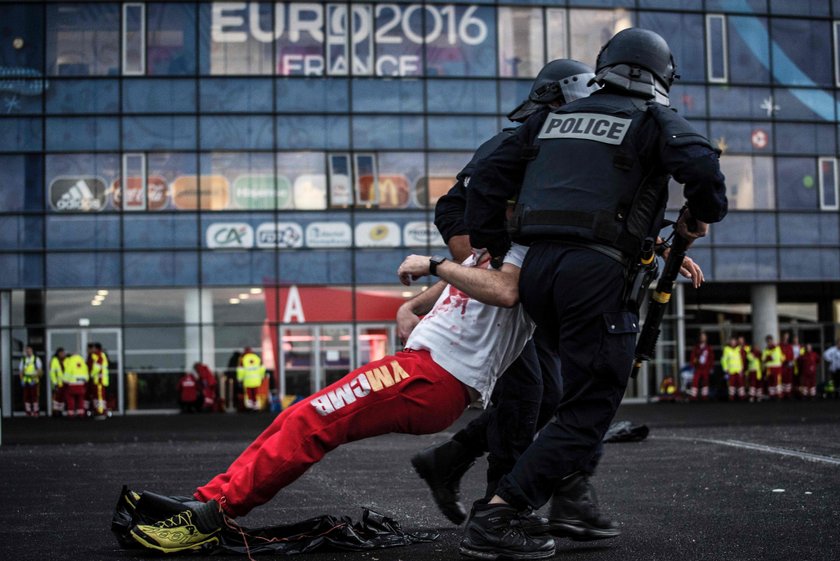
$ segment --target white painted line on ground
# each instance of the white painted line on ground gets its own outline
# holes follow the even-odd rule
[[[653,436],[654,439],[702,442],[752,450],[799,458],[808,461],[821,462],[836,465],[840,465],[840,458],[809,453],[753,443],[734,440],[722,440],[685,437]]]

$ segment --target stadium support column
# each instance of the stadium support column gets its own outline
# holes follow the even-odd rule
[[[778,329],[777,294],[777,290],[775,285],[771,284],[756,284],[751,287],[752,319],[752,331],[753,345],[759,348],[763,348],[765,344],[765,336],[772,335],[777,342],[779,338]]]
[[[192,368],[193,362],[204,362],[211,370],[215,371],[215,340],[214,336],[212,295],[210,291],[194,288],[188,290],[185,299],[185,364],[188,369]]]

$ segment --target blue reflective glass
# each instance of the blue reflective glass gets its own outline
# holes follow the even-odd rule
[[[49,86],[46,96],[46,109],[47,113],[59,114],[116,113],[119,107],[118,98],[119,94],[117,81],[108,79],[102,80],[88,80],[53,79],[49,81]]]
[[[23,3],[9,4],[5,3],[0,6],[0,20],[3,24],[0,28],[0,76],[4,79],[11,77],[31,77],[41,75],[43,70],[44,27],[43,6],[39,4],[22,5]]]
[[[29,155],[12,155],[4,156],[0,155],[0,167],[3,171],[3,181],[0,181],[0,212],[31,211],[38,211],[43,209],[43,164],[41,156]]]
[[[497,133],[497,120],[489,117],[428,117],[428,146],[437,149],[475,149],[482,143]]]
[[[354,79],[352,83],[352,111],[357,112],[423,112],[423,96],[422,91],[423,83],[417,80],[410,80]]]
[[[273,91],[271,78],[208,78],[201,81],[200,94],[200,107],[202,112],[252,112],[256,113],[273,111]]]
[[[355,117],[352,122],[353,128],[353,145],[355,149],[415,149],[423,147],[424,134],[422,117],[402,117],[398,116],[368,117]]]
[[[43,217],[37,216],[7,216],[0,215],[0,249],[39,249],[43,247],[43,225],[44,221]]]
[[[173,150],[195,149],[196,145],[196,118],[191,116],[154,116],[124,116],[123,120],[123,150]]]
[[[660,12],[641,12],[638,17],[639,27],[646,28],[658,33],[667,41],[671,49],[681,79],[687,81],[705,81],[705,62],[704,49],[697,47],[704,44],[705,36],[705,23],[704,16],[700,14],[680,14]]]
[[[784,88],[778,87],[774,89],[773,101],[779,108],[776,115],[787,120],[833,121],[837,118],[835,99],[831,93],[822,89]]]
[[[568,0],[569,6],[602,7],[610,8],[617,7],[634,7],[635,0]]]
[[[405,257],[406,249],[363,249],[356,251],[355,274],[355,282],[359,284],[385,284],[389,285],[393,283],[394,273]]]
[[[47,4],[46,11],[47,70],[50,75],[69,76],[118,75],[120,64],[120,5],[115,3],[64,3],[60,4]]]
[[[497,109],[497,86],[495,81],[485,80],[426,80],[427,106],[429,112],[453,114],[458,113],[495,113]],[[511,109],[516,105],[511,102]]]
[[[766,0],[706,0],[706,9],[710,12],[754,13],[767,13],[767,7]]]
[[[119,149],[119,123],[117,117],[55,117],[46,119],[46,146],[49,151],[94,151],[115,150]]]
[[[119,215],[87,215],[77,214],[69,216],[51,215],[47,216],[46,231],[46,245],[48,249],[99,249],[120,248],[120,230]]]
[[[670,96],[671,106],[677,110],[682,115],[688,118],[693,117],[705,117],[707,108],[706,91],[706,86],[696,86],[684,85],[677,82],[671,87]]]
[[[708,90],[708,109],[710,117],[728,117],[744,119],[769,119],[768,108],[775,105],[769,88],[753,87],[732,87],[724,85],[709,85]]]
[[[42,131],[42,123],[40,118],[0,118],[0,152],[39,151],[42,149],[43,136]]]
[[[17,79],[13,77],[19,71],[6,67],[0,67],[0,105],[0,114],[11,115],[40,115],[42,111],[42,95],[46,87],[46,81],[42,79]]]
[[[276,83],[276,107],[278,112],[335,113],[343,113],[349,111],[349,81],[341,78],[277,78]]]
[[[731,219],[722,221],[711,228],[714,244],[719,245],[776,245],[776,229],[775,214],[762,213],[739,212],[730,217]]]
[[[425,20],[425,71],[427,76],[495,76],[497,72],[496,21],[496,10],[490,7],[464,6],[455,5],[440,9],[430,6],[426,7],[429,13]]]
[[[349,149],[349,118],[341,116],[281,116],[276,118],[277,128],[277,148],[286,149]]]
[[[142,286],[195,286],[198,281],[198,257],[196,252],[170,252],[166,251],[150,252],[138,252],[132,251],[123,253],[124,285],[133,287]]]
[[[201,149],[271,149],[273,145],[273,125],[271,117],[267,116],[201,116],[200,121],[201,132],[200,141]]]
[[[769,0],[771,13],[776,14],[811,16],[829,16],[829,3],[824,0],[798,0],[794,1],[788,0]]]
[[[770,41],[768,31],[768,24],[766,18],[748,16],[732,16],[727,18],[729,59],[730,63],[729,76],[729,83],[764,84],[770,83]]]
[[[804,155],[808,154],[821,155],[834,153],[836,143],[834,127],[830,125],[821,125],[801,123],[777,123],[776,128],[776,153],[781,154],[799,154]]]
[[[164,214],[157,216],[151,216],[139,214],[133,215],[125,213],[123,218],[124,248],[195,248],[199,247],[197,220],[195,214]]]
[[[717,249],[714,254],[715,262],[714,273],[716,281],[745,280],[745,281],[776,280],[778,276],[777,259],[777,253],[775,249],[766,249],[749,248],[745,249]]]
[[[201,253],[201,283],[207,285],[227,285],[231,286],[258,285],[276,278],[275,252],[271,251],[211,250],[206,250]]]
[[[349,284],[353,283],[352,252],[345,250],[322,250],[284,250],[278,254],[279,282],[284,283],[315,284]]]
[[[652,8],[675,9],[698,10],[702,9],[703,0],[638,0],[639,8]]]
[[[191,113],[197,111],[195,81],[190,79],[175,79],[171,78],[163,79],[127,78],[122,82],[123,86],[122,95],[123,111],[129,113]]]
[[[17,288],[38,288],[42,287],[44,283],[43,264],[42,255],[34,253],[29,254],[19,253],[0,253],[0,288],[16,289]]]
[[[532,80],[499,80],[499,112],[504,114],[508,113],[518,106],[522,101],[528,98],[532,84]]]
[[[835,247],[839,245],[840,235],[838,228],[838,215],[833,213],[784,213],[779,215],[779,233],[780,243],[784,245],[799,245]]]
[[[773,41],[773,50],[772,54],[774,82],[787,85],[810,86],[833,86],[834,80],[832,69],[832,33],[830,21],[803,20],[790,18],[772,18],[771,23],[771,33]]]
[[[827,249],[812,249],[804,248],[786,249],[782,248],[780,252],[781,270],[781,279],[788,279],[822,281],[835,281],[840,275],[840,252],[837,248]]]
[[[95,287],[97,288],[119,286],[121,282],[121,271],[120,254],[116,252],[98,252],[94,253],[48,253],[46,257],[46,286],[50,288]]]
[[[817,185],[818,181],[816,159],[812,157],[808,158],[791,158],[779,157],[775,159],[776,168],[777,200],[778,208],[787,210],[802,209],[817,209],[819,205],[819,195]],[[780,224],[787,222],[787,218],[780,218]],[[781,239],[785,244],[785,236],[781,235]]]
[[[195,5],[183,3],[146,3],[147,23],[147,35],[146,67],[148,75],[179,75],[194,74],[196,69],[195,36]]]
[[[710,139],[719,146],[721,141],[725,144],[727,153],[747,154],[752,153],[769,154],[772,150],[772,139],[770,135],[772,128],[769,123],[752,122],[716,121],[710,121]]]

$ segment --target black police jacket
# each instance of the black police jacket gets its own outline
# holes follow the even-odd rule
[[[505,225],[505,208],[507,199],[519,197],[520,241],[574,237],[608,244],[627,252],[621,242],[626,241],[627,214],[621,205],[631,205],[644,182],[654,175],[669,174],[684,185],[684,194],[693,217],[705,222],[717,222],[725,216],[727,209],[724,178],[720,171],[717,151],[683,119],[667,108],[607,90],[602,90],[590,96],[570,103],[555,112],[542,111],[533,116],[476,165],[467,194],[466,224],[474,247],[487,247],[494,256],[505,254],[510,240]],[[652,224],[660,210],[649,205],[645,219]],[[527,230],[529,213],[541,219],[529,222],[539,226]]]

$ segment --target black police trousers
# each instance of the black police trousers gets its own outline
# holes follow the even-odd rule
[[[617,261],[594,250],[577,246],[564,246],[560,243],[537,243],[532,245],[524,261],[520,276],[520,299],[526,311],[549,340],[550,349],[558,354],[562,370],[563,394],[553,419],[545,426],[531,445],[519,458],[510,473],[500,481],[496,494],[518,508],[540,508],[547,502],[563,478],[578,472],[587,472],[597,457],[600,443],[613,418],[623,396],[631,369],[638,326],[638,314],[625,309],[622,296],[625,280],[624,267]]]
[[[454,435],[453,439],[461,443],[476,457],[488,452],[488,464],[486,497],[492,496],[501,477],[510,472],[518,458],[531,443],[537,430],[546,424],[553,415],[562,394],[562,385],[559,375],[559,364],[556,354],[549,349],[550,345],[537,329],[533,339],[528,342],[520,355],[502,375],[494,388],[490,405],[483,413]]]

